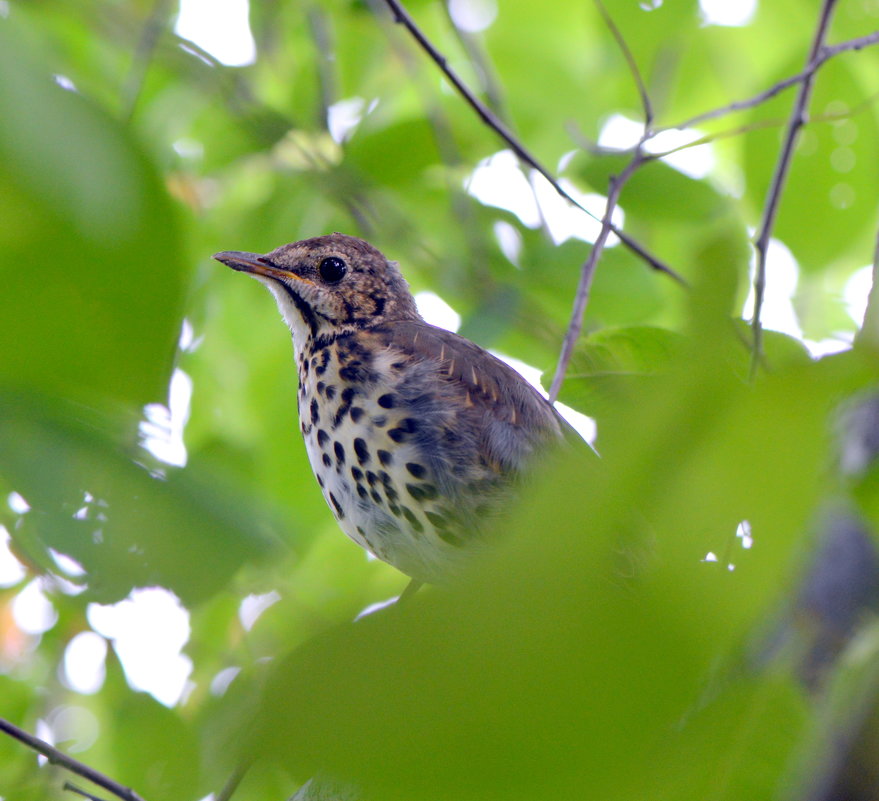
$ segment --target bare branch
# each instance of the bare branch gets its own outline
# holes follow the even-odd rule
[[[76,794],[88,799],[91,801],[103,801],[105,800],[68,781],[64,783],[64,784],[62,789]]]
[[[129,788],[125,787],[107,776],[69,756],[42,740],[30,734],[4,719],[0,718],[0,730],[47,758],[50,763],[58,765],[73,773],[86,779],[124,801],[144,801],[139,795]]]
[[[617,205],[621,191],[627,180],[642,163],[640,150],[619,175],[611,177],[605,209],[599,234],[582,269],[570,320],[562,346],[561,352],[549,393],[549,401],[553,404],[557,399],[560,391],[578,339],[582,330],[583,317],[588,300],[597,263],[612,229],[611,217]]]
[[[644,158],[645,162],[660,160],[677,152],[711,143],[715,141],[769,128],[781,127],[785,124],[785,120],[776,118],[757,121],[733,128],[705,135],[691,141],[663,151],[645,153]],[[809,124],[832,122],[852,118],[874,105],[879,98],[879,91],[856,105],[844,111],[836,112],[826,112],[809,117]],[[604,155],[621,152],[601,148],[595,152],[599,155]],[[635,152],[633,150],[623,152]]]
[[[644,116],[643,131],[628,163],[620,174],[610,178],[605,210],[601,223],[601,229],[587,259],[582,266],[573,308],[562,346],[560,355],[549,393],[549,402],[555,403],[560,391],[578,339],[582,331],[583,321],[597,265],[609,235],[614,229],[612,218],[622,190],[627,181],[644,162],[643,144],[653,136],[651,128],[653,117],[652,103],[634,57],[622,34],[603,4],[602,0],[593,0],[626,60],[640,94]]]
[[[220,792],[216,796],[215,801],[229,801],[232,797],[252,764],[249,761],[241,764],[237,767]]]
[[[812,70],[802,81],[789,121],[779,157],[770,183],[761,223],[755,241],[757,256],[754,281],[755,298],[752,319],[753,342],[751,370],[753,375],[758,368],[762,352],[762,336],[761,315],[766,283],[766,265],[768,248],[777,214],[780,199],[788,173],[798,133],[806,121],[807,110],[812,90],[816,60],[820,58],[832,15],[838,0],[824,0],[806,66]]]
[[[127,122],[132,119],[156,45],[166,26],[166,21],[171,11],[171,0],[156,0],[152,11],[144,25],[135,50],[131,66],[122,87],[122,116]]]
[[[831,58],[841,53],[860,50],[879,43],[879,31],[853,39],[834,45],[820,47],[814,59],[799,73],[777,83],[760,93],[748,99],[734,102],[725,106],[700,114],[675,125],[660,129],[659,131],[687,128],[709,120],[725,116],[731,113],[755,107],[774,97],[783,91],[812,77],[816,70]]]
[[[536,159],[492,111],[476,97],[454,70],[449,65],[447,60],[430,41],[398,0],[384,0],[391,11],[396,22],[404,26],[424,51],[439,68],[459,94],[476,113],[489,129],[495,132],[513,151],[519,159],[544,177],[559,195],[594,219],[598,219],[570,195],[559,183],[552,173]],[[618,236],[622,243],[639,256],[653,269],[671,276],[683,284],[683,278],[670,267],[649,253],[622,230],[611,224],[611,231]]]
[[[319,115],[318,124],[323,128],[328,127],[328,120],[329,108],[336,99],[337,94],[334,68],[335,58],[334,43],[324,10],[315,5],[310,5],[306,12],[306,18],[310,33],[314,43],[317,56],[315,60],[317,71],[319,98]]]
[[[644,117],[645,132],[650,131],[654,117],[653,107],[645,84],[633,54],[621,32],[601,0],[593,0],[606,26],[614,38],[628,65],[637,87],[640,96]],[[645,139],[650,137],[645,135]]]
[[[462,29],[457,23],[451,11],[451,3],[447,1],[442,3],[450,24],[467,55],[482,85],[482,89],[490,107],[499,118],[506,119],[501,87],[496,79],[486,54],[471,33]]]
[[[871,34],[849,40],[833,45],[827,45],[823,47],[821,52],[822,58],[822,63],[830,58],[843,52],[858,51],[865,48],[879,43],[879,31],[876,31]]]

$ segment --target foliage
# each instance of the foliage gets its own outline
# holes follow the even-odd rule
[[[750,380],[749,330],[739,319],[748,290],[749,230],[758,226],[792,92],[698,126],[714,140],[715,169],[696,179],[659,160],[644,165],[622,191],[626,232],[688,280],[685,289],[618,244],[602,254],[562,401],[597,419],[600,465],[567,453],[543,470],[497,550],[476,563],[462,586],[423,589],[411,602],[350,622],[364,606],[399,593],[405,579],[345,541],[322,504],[296,431],[294,371],[288,339],[263,289],[209,260],[221,249],[265,251],[285,242],[336,230],[365,236],[400,263],[415,290],[433,289],[462,314],[464,335],[552,373],[588,245],[578,238],[555,243],[545,230],[467,194],[464,181],[501,146],[377,2],[252,2],[251,21],[259,57],[251,67],[225,67],[174,34],[170,2],[14,0],[0,6],[0,274],[4,283],[0,328],[0,492],[27,501],[0,511],[26,575],[0,590],[0,715],[33,732],[42,720],[60,747],[150,799],[196,799],[218,791],[244,760],[256,759],[237,792],[245,799],[281,799],[319,771],[353,781],[369,798],[792,798],[819,773],[830,733],[875,699],[876,634],[865,630],[825,694],[806,691],[789,654],[771,656],[764,637],[802,578],[819,509],[850,494],[872,525],[879,524],[875,470],[848,487],[836,475],[830,424],[840,403],[877,383],[876,355],[868,336],[846,352],[814,360],[794,338],[769,333],[760,371]],[[612,114],[641,118],[633,74],[594,4],[506,2],[483,34],[458,31],[441,3],[412,2],[410,12],[470,85],[496,89],[496,109],[533,153],[582,192],[606,193],[625,156],[588,148]],[[822,66],[775,230],[802,267],[794,303],[803,332],[812,340],[856,332],[841,295],[846,281],[871,260],[879,195],[876,51],[840,54]],[[652,3],[617,0],[605,4],[639,64],[661,128],[759,92],[801,70],[820,4],[765,0],[745,27],[704,26],[696,0]],[[168,588],[191,613],[191,691],[170,709],[130,686],[118,655],[110,649],[102,688],[91,696],[71,689],[62,664],[69,642],[92,626],[89,604],[112,604],[149,585]],[[144,447],[144,406],[165,403],[175,368],[193,379],[184,468],[165,465]],[[0,796],[20,799],[65,797],[62,776],[14,741],[0,738]],[[41,635],[22,632],[12,616],[16,601],[37,576],[58,617]],[[843,0],[829,40],[864,36],[877,26],[879,10],[870,0]],[[357,102],[361,118],[341,139],[329,133],[328,108],[343,99]],[[274,591],[281,597],[250,626],[239,615],[243,598]],[[735,530],[748,520],[755,547],[745,550]]]

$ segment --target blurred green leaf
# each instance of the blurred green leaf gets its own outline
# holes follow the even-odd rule
[[[126,696],[117,712],[117,721],[112,743],[119,772],[116,778],[126,786],[138,785],[138,793],[145,797],[164,798],[174,801],[193,798],[199,786],[199,753],[198,742],[191,728],[178,713],[163,706],[143,693],[131,693]]]
[[[91,419],[67,404],[48,404],[38,396],[2,394],[4,415],[0,423],[0,473],[32,506],[15,530],[15,538],[29,555],[48,569],[53,563],[44,549],[50,547],[77,560],[87,570],[88,598],[106,603],[124,598],[132,587],[158,584],[173,590],[187,604],[219,591],[243,562],[267,555],[269,542],[258,515],[231,487],[206,484],[207,477],[174,472],[167,478],[156,477],[112,445]]]
[[[3,20],[0,31],[0,114],[6,121],[0,133],[0,212],[6,222],[0,233],[0,268],[7,297],[0,327],[0,381],[37,387],[94,401],[114,400],[137,405],[163,397],[180,323],[185,280],[176,219],[156,174],[129,135],[100,109],[75,92],[62,89],[47,72],[34,64],[10,20]]]
[[[434,290],[461,315],[464,334],[532,365],[555,363],[595,223],[556,209],[537,180],[538,209],[527,192],[528,168],[498,194],[514,211],[483,204],[466,192],[474,167],[506,145],[481,123],[384,7],[346,0],[250,4],[257,59],[246,67],[228,67],[174,34],[177,6],[142,0],[9,2],[0,20],[0,275],[4,282],[0,350],[0,496],[20,492],[0,512],[26,576],[0,593],[0,715],[66,737],[59,720],[94,721],[75,743],[84,759],[152,799],[216,796],[254,742],[267,757],[252,766],[235,797],[276,801],[318,770],[357,778],[376,799],[652,798],[768,798],[825,779],[828,748],[838,734],[867,739],[856,710],[871,710],[875,649],[863,631],[831,678],[830,694],[807,696],[781,667],[758,668],[751,657],[756,631],[797,593],[814,510],[831,494],[852,495],[867,523],[879,520],[875,470],[841,481],[829,445],[836,406],[853,393],[876,390],[875,354],[853,353],[815,360],[788,334],[765,331],[762,369],[751,379],[750,327],[738,318],[748,292],[749,229],[758,226],[794,89],[754,109],[698,124],[710,141],[692,172],[713,164],[706,178],[689,178],[688,149],[636,172],[622,196],[626,232],[688,279],[686,290],[613,241],[600,260],[563,400],[597,418],[599,461],[582,463],[574,453],[546,466],[506,527],[505,544],[480,558],[459,586],[424,590],[410,602],[346,625],[365,606],[400,593],[405,577],[366,556],[339,532],[315,485],[297,429],[295,372],[287,333],[264,289],[210,261],[217,249],[256,250],[335,230],[365,236],[399,264],[415,290]],[[595,6],[563,0],[550,6],[502,1],[483,18],[421,0],[406,7],[449,62],[548,168],[601,195],[624,157],[591,155],[590,141],[609,143],[610,122],[644,117],[632,72]],[[810,338],[854,335],[852,274],[872,259],[875,220],[877,51],[868,48],[823,65],[774,231],[804,268],[798,281],[769,264],[768,297],[793,295],[793,315]],[[758,4],[752,21],[721,26],[695,1],[606,4],[642,75],[660,127],[755,94],[802,68],[817,10],[794,0]],[[102,688],[91,696],[70,688],[66,662],[73,637],[89,629],[88,606],[154,583],[171,588],[189,606],[192,671],[186,698],[172,711],[134,692],[113,649]],[[135,443],[143,404],[165,400],[173,368],[192,378],[192,409],[175,408],[189,457],[183,470],[161,465]],[[8,741],[0,758],[0,794],[18,799],[64,798],[62,772]],[[830,40],[865,35],[879,26],[879,6],[854,0],[838,5]],[[52,604],[54,625],[35,636],[19,620],[22,587]],[[59,581],[59,552],[80,560],[88,574]],[[328,126],[350,112],[350,138],[337,145]],[[736,532],[743,519],[750,523],[750,549]]]
[[[816,83],[810,110],[811,121],[801,132],[782,200],[774,235],[789,247],[802,268],[811,272],[825,270],[836,260],[852,256],[855,249],[862,261],[867,261],[875,224],[875,210],[879,197],[879,167],[870,141],[879,134],[875,116],[870,110],[860,82],[845,60],[836,60],[823,69]],[[756,209],[760,210],[780,148],[780,134],[778,126],[752,131],[745,139],[745,161],[747,196]],[[758,124],[784,112],[778,103],[758,107],[751,115],[751,123]],[[793,75],[800,69],[801,57],[795,62],[782,65],[782,74]]]

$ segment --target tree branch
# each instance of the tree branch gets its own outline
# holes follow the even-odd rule
[[[454,31],[462,47],[469,57],[471,64],[482,84],[482,90],[488,102],[489,106],[498,118],[506,120],[507,116],[505,112],[501,86],[495,78],[494,72],[483,49],[478,45],[473,34],[462,29],[457,23],[451,11],[451,3],[446,0],[442,5],[450,25]]]
[[[642,140],[646,141],[653,135],[651,131],[654,115],[652,104],[645,84],[633,54],[621,32],[601,0],[593,0],[594,4],[602,17],[604,23],[612,35],[624,57],[635,82],[641,101],[644,118],[645,134]]]
[[[68,781],[67,780],[64,784],[62,789],[73,793],[79,795],[92,801],[103,801],[105,800]]]
[[[812,90],[816,62],[820,57],[833,12],[838,0],[824,0],[807,61],[808,75],[803,78],[788,124],[781,150],[769,187],[761,223],[755,241],[757,256],[754,281],[755,298],[752,319],[753,336],[751,369],[752,375],[757,371],[762,353],[762,336],[761,317],[766,281],[766,267],[768,248],[777,214],[780,199],[788,174],[798,133],[806,121],[807,110]]]
[[[552,173],[537,160],[518,139],[488,107],[477,98],[453,69],[449,65],[447,60],[430,41],[398,0],[383,0],[391,11],[396,22],[404,26],[418,44],[438,67],[463,99],[477,114],[487,127],[498,135],[513,151],[519,159],[544,177],[559,195],[594,219],[598,219],[570,195],[559,183]],[[683,278],[670,267],[655,257],[615,225],[611,224],[611,231],[618,236],[622,243],[647,263],[652,269],[669,275],[684,284]]]
[[[618,176],[611,176],[610,185],[600,231],[586,261],[582,267],[574,305],[549,393],[549,403],[555,403],[560,391],[578,339],[582,330],[583,319],[597,263],[605,245],[608,236],[612,230],[611,217],[617,205],[621,191],[626,182],[643,161],[640,150]]]
[[[56,764],[77,775],[86,779],[124,801],[144,801],[138,794],[101,773],[69,756],[42,740],[30,734],[4,719],[0,718],[0,730],[47,758],[51,764]]]
[[[831,46],[822,46],[813,61],[801,72],[777,83],[767,89],[748,99],[734,102],[725,106],[700,114],[675,125],[660,129],[657,133],[669,130],[684,129],[712,119],[718,118],[734,112],[753,108],[774,97],[786,89],[811,78],[815,71],[831,58],[844,52],[856,51],[879,43],[879,31]]]
[[[229,801],[232,797],[252,764],[249,760],[238,765],[220,792],[216,796],[215,801]]]
[[[165,28],[167,19],[171,11],[171,0],[156,0],[151,13],[144,25],[134,52],[132,63],[123,85],[122,94],[122,115],[125,120],[130,122],[133,116],[144,83],[151,59],[157,43]]]
[[[618,203],[622,188],[631,176],[644,162],[643,144],[652,136],[651,126],[653,117],[652,103],[636,62],[622,34],[600,0],[594,0],[595,4],[625,57],[641,97],[644,119],[643,133],[629,162],[620,174],[610,178],[605,210],[601,223],[601,229],[587,259],[583,264],[570,320],[566,332],[557,366],[549,392],[549,401],[553,404],[557,400],[577,341],[582,331],[583,320],[596,268],[609,234],[613,230],[612,215]]]

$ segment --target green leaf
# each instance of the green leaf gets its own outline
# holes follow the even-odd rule
[[[633,391],[643,381],[668,369],[669,363],[682,344],[680,335],[670,330],[647,326],[629,326],[625,327],[601,329],[580,340],[573,354],[561,395],[562,401],[587,414],[601,416],[607,407],[619,402],[625,393]],[[544,375],[544,382],[550,376]]]
[[[95,422],[65,404],[48,405],[40,396],[3,394],[4,417],[0,421],[0,474],[10,487],[21,493],[32,507],[14,528],[14,538],[31,558],[48,570],[54,564],[44,549],[50,547],[75,559],[87,570],[88,599],[108,603],[125,597],[132,587],[159,584],[172,590],[186,603],[192,603],[221,589],[244,562],[267,554],[268,540],[259,520],[265,515],[237,496],[233,488],[209,483],[207,475],[176,471],[164,480],[129,459],[101,433]]]
[[[3,20],[0,31],[0,115],[6,121],[0,130],[0,215],[5,221],[0,234],[0,266],[5,300],[0,318],[0,382],[27,385],[93,401],[113,400],[136,405],[163,398],[180,323],[185,277],[176,219],[157,176],[127,132],[87,99],[54,83],[47,70],[34,64],[12,22]]]

